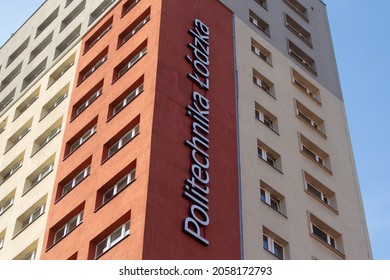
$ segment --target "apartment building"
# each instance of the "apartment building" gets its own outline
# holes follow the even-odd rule
[[[5,259],[353,259],[371,259],[372,255],[351,146],[325,5],[321,0],[249,0],[235,1],[177,0],[67,1],[47,0],[2,48],[0,134],[3,154],[0,164],[1,183],[0,188],[0,258]]]

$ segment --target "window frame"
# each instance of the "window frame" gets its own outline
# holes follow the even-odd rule
[[[102,201],[101,206],[105,205],[115,197],[122,191],[128,187],[129,185],[135,181],[136,169],[137,168],[134,168],[127,174],[118,181],[116,182],[114,186],[111,187],[102,194]],[[126,184],[120,187],[118,187],[118,186],[122,180],[126,180]],[[106,198],[105,197],[107,193],[111,192],[112,190],[112,194],[110,197]]]
[[[109,147],[107,149],[107,155],[106,159],[110,158],[114,155],[133,139],[140,133],[140,124],[138,123],[127,132],[122,136],[120,137],[121,138]],[[113,147],[116,146],[117,144],[117,148],[112,152],[110,152]],[[127,139],[125,138],[129,136],[131,137]]]
[[[98,243],[96,244],[95,253],[95,259],[97,259],[112,248],[123,240],[128,236],[130,236],[130,224],[131,220],[129,220],[121,225],[110,233],[108,236]],[[117,231],[120,231],[120,235],[114,240],[112,240],[112,236],[113,236],[119,232]],[[104,245],[104,242],[106,246],[99,250],[99,246]],[[101,252],[97,252],[99,251],[101,250]]]
[[[83,222],[83,215],[84,211],[83,210],[76,215],[77,216],[72,217],[69,221],[65,223],[65,225],[58,229],[54,234],[53,245],[58,243],[59,242],[68,235],[75,229]],[[63,231],[62,235],[58,237],[58,235],[63,229]],[[76,222],[73,227],[72,223],[75,222]]]
[[[263,233],[263,248],[275,256],[279,259],[284,260],[285,258],[285,249],[283,245],[276,241],[271,237]],[[275,248],[275,243],[281,250],[281,255],[276,251],[274,250],[279,250]],[[265,245],[266,244],[268,245]]]
[[[72,190],[77,186],[90,175],[91,170],[91,166],[89,163],[89,165],[74,176],[70,181],[63,185],[61,191],[61,195],[59,199],[58,200],[64,197]],[[83,177],[78,177],[81,176]]]

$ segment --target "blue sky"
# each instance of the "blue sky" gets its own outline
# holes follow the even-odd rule
[[[369,2],[361,0],[323,0],[327,5],[329,19],[344,98],[347,116],[355,158],[368,225],[374,258],[390,260],[390,219],[387,215],[390,211],[390,149],[388,148],[390,135],[390,96],[389,87],[387,83],[390,70],[390,23],[389,18],[390,0],[377,0]],[[0,46],[6,41],[44,1],[18,0],[3,1],[0,13]]]

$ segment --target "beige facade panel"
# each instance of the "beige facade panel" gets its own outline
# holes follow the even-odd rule
[[[75,63],[79,57],[80,44],[78,44],[61,59],[41,78],[27,91],[25,95],[12,105],[0,119],[0,123],[5,123],[4,130],[0,135],[0,152],[1,156],[0,167],[0,237],[2,244],[0,251],[0,259],[34,259],[41,254],[44,230],[57,167],[65,123],[67,116],[70,96],[76,71]]]

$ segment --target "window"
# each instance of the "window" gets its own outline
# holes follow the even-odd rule
[[[67,0],[65,6],[65,8],[73,2],[73,0]]]
[[[289,40],[288,41],[288,51],[291,56],[301,64],[308,70],[312,73],[312,74],[317,75],[316,69],[315,60],[308,55]]]
[[[79,84],[85,80],[91,75],[107,60],[108,56],[108,47],[107,47],[97,56],[93,59],[91,63],[90,63],[80,72],[79,77]]]
[[[5,128],[7,123],[7,119],[3,120],[0,124],[0,134],[5,131]]]
[[[286,27],[300,39],[304,42],[310,47],[312,48],[311,34],[299,24],[294,20],[287,14],[285,14],[285,23]]]
[[[35,260],[36,256],[36,250],[34,250],[28,253],[24,256],[23,260]]]
[[[0,112],[4,110],[7,106],[9,104],[12,102],[15,95],[16,89],[13,89],[0,103]]]
[[[61,23],[60,32],[68,26],[84,9],[85,7],[85,0],[84,0],[71,12],[69,14]]]
[[[299,134],[301,148],[301,152],[305,155],[310,159],[316,163],[321,167],[327,172],[332,175],[332,173],[330,165],[329,155],[305,137],[303,135]]]
[[[307,9],[297,0],[283,0],[286,4],[300,16],[305,20],[308,22],[309,22],[307,11]]]
[[[37,29],[36,37],[38,37],[51,23],[52,22],[55,20],[58,15],[59,11],[59,7],[57,7],[46,19]]]
[[[4,231],[0,233],[0,250],[3,248],[4,244],[5,235],[6,231],[4,229]]]
[[[273,83],[271,82],[257,71],[254,68],[253,70],[253,80],[254,84],[258,86],[272,97],[275,98],[275,94],[273,86]]]
[[[121,191],[125,188],[131,183],[135,180],[135,174],[136,170],[134,169],[129,173],[127,174],[122,178],[112,187],[106,191],[103,195],[103,205],[107,203],[109,201]]]
[[[72,179],[63,186],[62,191],[61,197],[65,196],[68,193],[82,181],[90,174],[90,166],[88,166],[79,173]]]
[[[129,27],[119,35],[119,38],[118,47],[122,45],[126,42],[140,30],[150,19],[150,8],[149,8],[135,20],[131,23]]]
[[[301,103],[299,101],[295,100],[296,109],[296,113],[297,117],[311,128],[315,130],[318,133],[325,138],[326,138],[324,121]]]
[[[63,100],[68,96],[69,87],[69,83],[63,87],[59,92],[44,105],[42,109],[41,116],[40,121],[56,108],[60,105]]]
[[[22,114],[39,98],[39,94],[40,88],[38,88],[28,97],[16,108],[15,113],[14,120],[15,120]]]
[[[272,65],[272,61],[271,52],[269,51],[254,39],[251,39],[251,49],[253,53],[254,53],[264,61],[271,65]]]
[[[338,214],[336,203],[335,193],[320,182],[317,180],[312,176],[306,172],[304,171],[303,173],[304,177],[304,181],[305,189],[306,193],[307,193],[314,198],[319,201],[324,205],[337,214]]]
[[[84,53],[88,51],[91,48],[106,34],[111,30],[113,21],[113,17],[112,17],[104,23],[86,42],[85,46],[85,50]]]
[[[100,242],[98,243],[96,247],[95,258],[98,258],[121,241],[126,237],[130,235],[130,221],[128,221],[113,231],[113,232]]]
[[[285,215],[285,209],[284,200],[285,202],[284,196],[279,193],[263,181],[260,181],[260,200],[278,212],[284,215]]]
[[[18,156],[10,163],[0,172],[0,185],[2,184],[18,171],[22,166],[23,164],[24,152]]]
[[[255,103],[255,118],[269,128],[275,132],[278,133],[277,118],[272,114],[256,102]]]
[[[279,259],[283,260],[288,258],[288,253],[287,251],[288,243],[283,239],[271,231],[267,228],[263,226],[263,247],[264,249],[272,254]]]
[[[43,204],[34,209],[32,213],[30,214],[25,218],[20,222],[22,222],[21,227],[21,231],[22,231],[28,226],[34,222],[36,220],[44,213],[45,205],[46,204]]]
[[[126,133],[116,142],[108,148],[108,158],[110,157],[132,140],[139,132],[139,124],[138,124],[132,128]]]
[[[83,103],[79,106],[78,107],[76,111],[76,116],[80,114],[82,112],[94,101],[102,94],[102,88],[101,88],[95,92]]]
[[[267,9],[267,0],[255,0],[255,2],[256,2],[261,6],[266,9]]]
[[[7,67],[16,59],[18,58],[23,51],[27,48],[29,43],[30,37],[29,37],[12,53],[9,57],[6,66]]]
[[[53,36],[54,32],[52,32],[30,53],[29,63],[35,59],[35,57],[36,57],[51,43]]]
[[[74,29],[56,48],[55,50],[54,59],[61,55],[80,35],[81,29],[81,25],[80,25]]]
[[[143,77],[137,81],[128,89],[122,94],[116,100],[110,104],[109,109],[109,116],[112,117],[118,114],[124,108],[129,104],[138,96],[144,91]],[[136,87],[135,89],[133,88]]]
[[[249,21],[259,29],[265,34],[270,37],[269,24],[260,18],[260,17],[250,10],[249,15]]]
[[[63,76],[74,64],[76,54],[74,53],[64,61],[49,77],[48,88],[49,88]]]
[[[34,260],[37,258],[37,254],[38,240],[36,240],[26,248],[13,259],[14,260]]]
[[[62,117],[56,121],[43,133],[34,141],[32,156],[34,155],[44,147],[57,135],[61,132],[62,121]]]
[[[75,103],[72,109],[71,120],[73,120],[83,112],[99,97],[103,94],[103,88],[104,80],[101,80],[94,86],[83,96]]]
[[[31,119],[26,123],[9,138],[7,142],[6,147],[5,153],[6,153],[12,148],[28,134],[31,130],[32,124],[32,120],[34,119]]]
[[[0,201],[0,216],[4,213],[12,206],[14,202],[15,190],[12,193],[8,194],[5,198]]]
[[[258,147],[257,148],[258,153],[258,157],[273,167],[277,170],[281,172],[281,162],[280,155],[274,151],[269,147],[259,140],[257,140]]]
[[[96,133],[96,127],[97,127],[96,125],[94,126],[86,132],[84,134],[81,138],[77,139],[70,147],[70,153],[72,153],[79,147],[89,139],[92,135]]]
[[[111,6],[111,4],[115,2],[115,0],[104,0],[90,15],[89,21],[89,25],[90,25],[101,15]]]
[[[54,163],[55,155],[53,155],[45,161],[39,168],[30,175],[27,177],[25,187],[23,193],[23,195],[30,191],[33,188],[41,182],[44,178],[50,174],[50,172],[54,170]]]
[[[136,6],[136,4],[140,2],[142,0],[128,0],[123,6],[122,12],[122,16],[124,16],[126,14],[132,9]]]
[[[319,105],[321,105],[321,101],[319,91],[319,89],[311,83],[294,69],[292,69],[292,82],[294,86],[307,96],[313,101]]]
[[[309,213],[311,236],[316,240],[320,242],[337,254],[341,257],[345,258],[343,246],[342,238],[341,234],[329,226],[321,220],[315,216],[313,214]]]
[[[54,239],[54,243],[57,243],[72,231],[79,225],[82,223],[83,217],[83,211],[82,211],[70,219],[65,225],[55,232]]]
[[[43,72],[46,67],[47,60],[47,56],[32,72],[25,77],[23,81],[21,90],[23,90],[29,85]]]
[[[147,53],[147,49],[146,46],[141,49],[139,48],[146,44],[147,43],[142,43],[140,47],[139,47],[134,51],[120,64],[114,69],[114,81],[115,81],[125,74],[128,70],[132,67]]]
[[[22,62],[12,70],[2,81],[0,85],[0,91],[4,90],[4,88],[5,88],[18,76],[21,71],[22,67]]]

